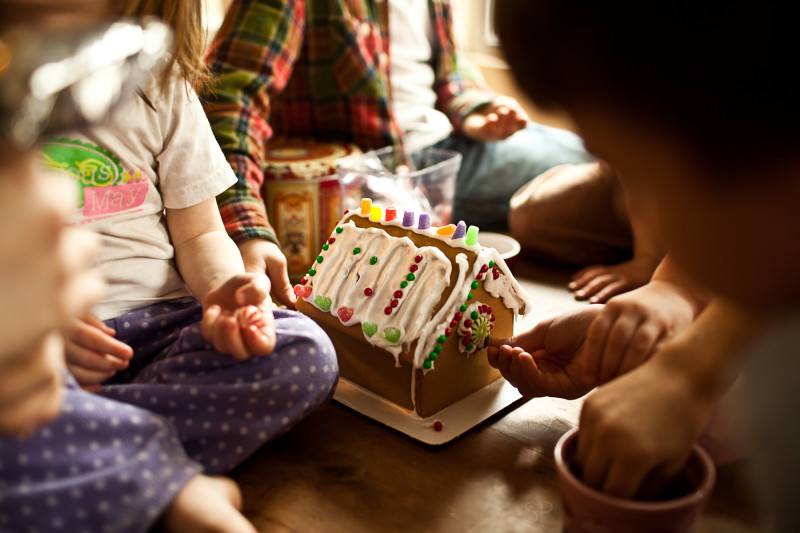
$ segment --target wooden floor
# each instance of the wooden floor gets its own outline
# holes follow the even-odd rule
[[[324,405],[280,439],[266,445],[233,473],[244,493],[245,513],[260,532],[390,533],[395,532],[561,532],[562,512],[556,484],[552,454],[557,439],[577,422],[581,402],[542,397],[512,406],[450,443],[437,447],[427,446],[379,424],[333,401]],[[747,480],[745,461],[719,469],[717,485],[711,501],[697,525],[696,531],[733,533],[758,531],[756,506]],[[565,288],[568,275],[564,270],[541,268],[517,259],[514,271],[533,299],[535,309],[519,327],[528,327],[538,320],[579,305]]]

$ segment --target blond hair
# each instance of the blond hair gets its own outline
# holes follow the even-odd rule
[[[206,34],[202,23],[203,9],[203,0],[0,0],[0,34],[19,25],[42,27],[48,17],[62,16],[60,24],[64,25],[64,16],[74,16],[76,24],[80,22],[81,13],[88,9],[107,17],[121,16],[126,17],[136,17],[155,16],[171,27],[174,32],[174,50],[170,65],[165,69],[161,81],[162,87],[166,84],[176,65],[181,75],[198,93],[209,76],[203,57]]]
[[[184,78],[198,93],[208,79],[209,73],[203,58],[206,35],[202,22],[203,8],[201,0],[122,0],[117,2],[121,10],[120,15],[133,17],[156,16],[173,29],[174,33],[174,49],[171,67],[176,65]],[[166,68],[161,81],[163,86],[166,83],[173,68]]]

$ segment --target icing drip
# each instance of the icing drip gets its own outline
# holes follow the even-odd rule
[[[528,295],[522,287],[512,275],[506,264],[494,248],[485,248],[478,257],[478,263],[482,264],[492,262],[494,268],[498,269],[500,275],[495,276],[491,270],[485,277],[483,288],[494,297],[498,297],[502,299],[504,305],[510,309],[517,315],[526,314]]]
[[[448,319],[455,311],[462,301],[466,299],[470,286],[464,282],[467,276],[469,265],[466,255],[460,253],[456,255],[455,262],[458,267],[458,271],[456,283],[447,300],[435,317],[425,325],[419,336],[420,340],[414,354],[414,367],[422,368],[427,357],[437,343],[438,336],[443,335],[449,323]]]
[[[370,344],[378,346],[393,354],[398,365],[398,358],[404,346],[408,346],[421,335],[433,318],[433,308],[448,287],[452,266],[445,254],[435,247],[418,247],[407,237],[395,238],[379,228],[358,228],[351,220],[340,225],[342,232],[336,235],[336,242],[322,254],[323,261],[316,266],[318,272],[311,282],[311,292],[305,299],[319,308],[336,314],[345,326],[361,323],[370,325],[371,336],[365,330],[365,338]],[[394,298],[403,281],[407,282],[401,298]],[[419,265],[414,269],[413,280],[408,278],[411,265]],[[322,301],[327,309],[317,304]]]

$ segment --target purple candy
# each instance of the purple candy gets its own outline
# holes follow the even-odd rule
[[[424,214],[420,214],[418,228],[421,229],[428,229],[430,226],[430,214],[426,214],[422,213]]]
[[[452,236],[452,239],[460,239],[465,237],[466,233],[466,223],[463,221],[459,221]]]
[[[403,221],[402,223],[404,227],[408,227],[413,226],[414,222],[414,212],[412,211],[405,211],[403,217]]]

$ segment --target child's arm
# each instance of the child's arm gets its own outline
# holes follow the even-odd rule
[[[269,279],[263,274],[245,273],[243,262],[237,247],[226,232],[217,207],[216,201],[212,198],[194,206],[182,209],[166,209],[167,223],[175,253],[177,267],[190,289],[203,306],[204,314],[202,326],[204,335],[218,350],[243,360],[253,354],[268,355],[274,347],[275,339]],[[237,310],[249,306],[256,306],[260,312],[258,319],[251,325],[236,316]]]
[[[728,302],[716,298],[691,326],[665,344],[650,360],[633,371],[599,388],[586,400],[581,413],[579,438],[576,460],[581,470],[582,479],[591,486],[620,497],[645,496],[654,492],[681,468],[692,447],[706,426],[715,405],[730,384],[743,344],[753,336],[759,321]]]

